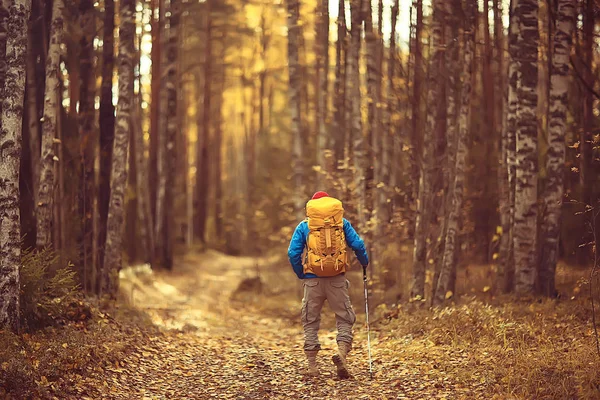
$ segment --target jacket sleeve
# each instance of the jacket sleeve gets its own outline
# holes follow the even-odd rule
[[[343,223],[344,232],[347,244],[354,252],[361,265],[367,266],[369,262],[367,251],[363,240],[358,234],[353,227],[350,222],[345,219]]]
[[[300,280],[304,278],[304,272],[302,262],[302,256],[306,242],[307,235],[305,222],[303,220],[296,228],[291,239],[288,249],[288,258],[291,265],[294,271]]]

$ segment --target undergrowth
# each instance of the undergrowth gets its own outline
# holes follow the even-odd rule
[[[508,297],[499,298],[489,305],[471,296],[451,307],[428,310],[408,303],[391,310],[383,307],[378,310],[381,323],[377,328],[382,332],[391,332],[390,339],[405,340],[410,347],[433,345],[442,352],[463,352],[468,355],[466,365],[448,365],[455,375],[465,380],[482,379],[490,393],[490,398],[557,399],[600,399],[600,355],[596,352],[589,302],[575,299],[563,301],[541,299],[531,303]],[[385,316],[398,318],[386,323]]]

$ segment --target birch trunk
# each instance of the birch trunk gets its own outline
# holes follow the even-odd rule
[[[346,76],[345,72],[346,66],[345,60],[346,48],[346,36],[347,32],[345,14],[345,0],[339,0],[337,24],[336,61],[336,65],[334,87],[334,118],[333,137],[334,143],[333,147],[334,151],[334,157],[339,167],[343,162],[345,154],[345,137],[344,133],[346,128],[345,110],[346,98],[345,92],[346,84]]]
[[[319,11],[317,17],[318,19],[316,25],[317,26],[316,47],[315,51],[316,55],[316,61],[317,83],[316,87],[317,107],[316,118],[317,116],[317,162],[320,167],[325,169],[325,152],[328,147],[326,123],[328,112],[328,83],[329,61],[329,14],[328,10],[329,4],[329,0],[319,0]],[[324,176],[320,173],[319,176]]]
[[[416,18],[415,35],[413,47],[414,51],[414,68],[412,98],[411,126],[410,131],[411,139],[409,156],[410,164],[411,191],[410,196],[410,204],[417,203],[417,209],[409,214],[411,228],[416,226],[416,219],[418,212],[418,204],[420,173],[420,156],[423,151],[423,141],[418,137],[422,127],[421,117],[421,96],[424,71],[422,36],[423,36],[423,9],[422,0],[416,0]]]
[[[148,185],[147,166],[146,159],[144,156],[144,133],[142,127],[142,117],[139,102],[135,101],[133,104],[133,110],[131,120],[132,135],[134,139],[135,149],[134,155],[136,167],[135,170],[137,175],[136,179],[137,203],[137,215],[139,223],[142,248],[144,252],[143,259],[146,262],[151,262],[152,254],[154,247],[154,235],[151,211],[150,206],[150,194]]]
[[[413,264],[413,273],[411,289],[411,298],[424,299],[424,290],[426,267],[427,229],[429,225],[432,205],[432,198],[434,171],[436,164],[434,157],[434,142],[436,135],[436,122],[438,118],[439,107],[437,105],[440,95],[441,77],[439,73],[441,65],[444,61],[444,50],[442,44],[442,27],[443,9],[441,0],[432,0],[433,13],[431,42],[432,48],[432,55],[429,62],[429,84],[427,96],[427,102],[429,111],[427,115],[427,125],[423,132],[423,152],[421,162],[415,228]]]
[[[367,62],[367,135],[368,141],[365,174],[365,197],[367,214],[365,219],[370,219],[372,223],[377,224],[377,211],[375,208],[375,190],[374,186],[380,181],[379,176],[380,170],[379,166],[380,148],[380,114],[379,110],[380,96],[379,88],[381,80],[381,73],[378,60],[379,56],[379,42],[377,34],[373,27],[371,1],[362,0],[362,4],[365,21],[365,35]],[[372,236],[370,230],[366,232],[367,234],[367,239]],[[366,240],[369,242],[373,240]]]
[[[350,116],[348,120],[351,124],[349,130],[352,141],[352,158],[354,170],[354,174],[351,189],[351,193],[355,204],[358,223],[359,231],[364,232],[366,227],[366,216],[365,173],[368,161],[365,142],[362,130],[361,105],[360,80],[359,64],[362,30],[361,26],[363,21],[362,14],[362,10],[363,0],[351,0],[351,26],[349,50],[348,49],[347,93],[350,104],[349,111]]]
[[[52,227],[53,200],[55,183],[54,164],[57,158],[54,150],[58,107],[57,103],[59,83],[58,78],[60,58],[60,46],[62,42],[63,22],[63,0],[55,0],[53,4],[50,40],[50,45],[46,62],[46,78],[44,100],[44,113],[42,125],[41,155],[40,166],[41,170],[38,195],[37,232],[36,246],[40,249],[51,245]]]
[[[500,5],[500,0],[493,0],[495,56],[497,68],[495,81],[497,98],[501,100],[496,102],[496,121],[501,121],[500,128],[498,134],[500,146],[498,168],[499,205],[501,230],[498,254],[497,271],[497,276],[494,283],[495,291],[504,291],[503,287],[506,273],[509,254],[511,222],[510,215],[510,198],[509,200],[510,189],[508,179],[507,148],[507,142],[505,124],[507,104],[505,71],[503,37],[502,12]]]
[[[6,24],[6,47],[4,84],[0,89],[0,94],[3,101],[1,115],[2,130],[0,136],[0,183],[0,252],[0,327],[7,327],[15,332],[19,330],[19,267],[21,263],[21,252],[19,172],[21,148],[22,122],[26,76],[27,28],[31,4],[30,0],[4,0],[1,4],[8,16]]]
[[[151,70],[152,77],[151,82],[150,126],[149,155],[149,183],[150,199],[151,217],[154,225],[153,230],[156,223],[156,200],[158,176],[157,177],[158,155],[158,138],[159,134],[158,123],[161,82],[160,76],[161,74],[161,34],[163,13],[161,10],[161,0],[151,0],[152,17],[151,22],[152,43],[151,56],[152,63]]]
[[[589,90],[583,89],[583,99],[582,128],[580,136],[580,181],[582,197],[582,201],[586,204],[593,206],[592,202],[593,184],[595,179],[593,169],[593,160],[594,146],[592,130],[594,126],[593,105],[594,102],[593,95]],[[596,17],[595,16],[595,0],[582,0],[581,5],[582,10],[583,34],[583,61],[586,66],[585,70],[584,79],[588,82],[593,82],[594,78],[591,72],[594,58],[594,34]]]
[[[391,162],[396,160],[398,155],[394,152],[396,137],[392,116],[395,111],[395,89],[393,83],[395,74],[396,58],[396,28],[399,11],[399,0],[395,0],[391,10],[391,27],[389,51],[387,77],[388,82],[386,87],[384,117],[383,119],[385,126],[382,132],[381,147],[381,180],[385,185],[384,190],[380,190],[378,198],[381,215],[379,215],[380,221],[376,234],[378,238],[384,234],[384,224],[388,224],[392,216],[390,206],[397,180],[397,169],[392,167]]]
[[[38,108],[38,91],[36,83],[36,63],[37,53],[34,51],[33,34],[30,27],[28,37],[27,71],[26,85],[27,95],[29,142],[31,165],[31,175],[32,185],[31,192],[33,199],[34,219],[36,214],[40,167],[40,118]],[[5,54],[5,52],[0,46],[0,54]],[[0,84],[0,88],[3,87],[3,80]],[[1,111],[1,102],[0,104],[0,113]]]
[[[94,184],[95,146],[97,138],[94,128],[96,85],[94,63],[94,52],[93,43],[96,29],[94,4],[92,0],[80,0],[80,26],[82,31],[80,61],[80,96],[78,121],[80,138],[80,153],[81,171],[79,187],[79,215],[82,226],[78,243],[80,254],[80,266],[83,270],[84,283],[83,287],[86,292],[89,288],[88,272],[93,268],[94,259],[92,250],[94,237],[93,224],[95,216],[94,204],[95,190]]]
[[[576,0],[559,0],[553,48],[548,123],[548,141],[550,145],[547,153],[546,166],[547,182],[543,198],[544,198],[546,215],[542,222],[540,273],[540,291],[547,296],[554,296],[556,292],[555,285],[555,277],[560,231],[562,201],[564,190],[563,180],[565,172],[565,142],[569,81],[569,63],[576,12]]]
[[[537,204],[537,183],[538,163],[537,140],[537,116],[538,50],[539,35],[538,24],[538,0],[518,0],[515,12],[519,19],[520,32],[517,41],[517,56],[519,60],[518,64],[517,95],[519,103],[516,115],[516,153],[517,159],[515,197],[514,238],[515,278],[515,291],[520,294],[533,293],[536,277]]]
[[[195,228],[194,232],[197,238],[204,243],[206,239],[205,234],[207,215],[208,217],[208,196],[210,185],[209,164],[210,129],[212,81],[212,27],[210,11],[211,1],[206,1],[206,12],[207,16],[206,21],[204,67],[204,76],[203,105],[202,120],[198,122],[198,126],[201,130],[197,144],[198,148],[196,163],[197,163],[196,182],[196,198],[197,204]]]
[[[122,0],[120,4],[119,16],[120,20],[118,54],[117,63],[118,67],[119,89],[116,113],[116,121],[115,138],[113,148],[109,210],[107,225],[107,236],[103,272],[104,291],[112,296],[116,294],[118,287],[118,273],[122,265],[122,234],[124,218],[125,194],[127,179],[128,146],[131,127],[131,103],[134,96],[133,81],[135,23],[134,15],[135,11],[135,0]]]
[[[167,120],[168,116],[167,111],[167,99],[166,80],[167,58],[166,49],[168,45],[168,33],[166,19],[168,9],[169,0],[162,0],[160,10],[160,27],[161,33],[160,46],[162,50],[158,61],[160,64],[160,76],[156,79],[160,80],[159,102],[157,128],[157,156],[156,178],[157,184],[154,186],[155,190],[156,206],[154,223],[155,225],[155,248],[153,260],[153,264],[157,264],[164,267],[162,254],[164,250],[163,243],[165,232],[165,196],[167,181]]]
[[[299,51],[300,37],[302,33],[299,23],[299,4],[298,0],[287,0],[288,14],[287,18],[288,28],[289,92],[289,102],[291,121],[290,127],[292,138],[292,165],[295,189],[294,206],[294,211],[297,218],[301,220],[304,216],[304,204],[305,200],[304,195],[304,149],[303,136],[301,130],[302,126],[300,104],[301,89],[302,85],[301,75],[302,75],[299,63]]]
[[[514,282],[514,229],[516,173],[516,117],[518,101],[517,92],[518,69],[517,56],[518,52],[517,43],[517,38],[519,30],[519,16],[515,11],[517,1],[511,1],[511,14],[509,32],[508,90],[505,107],[502,139],[503,147],[503,154],[506,164],[508,186],[507,184],[508,194],[508,221],[507,226],[503,228],[500,256],[499,273],[498,279],[501,290],[506,293],[512,291]]]
[[[176,140],[178,128],[177,113],[178,56],[178,43],[180,12],[180,5],[179,0],[171,0],[170,6],[169,29],[167,52],[167,77],[166,81],[167,101],[166,105],[167,111],[167,136],[166,156],[167,158],[166,169],[167,182],[175,182],[177,178],[177,161]],[[173,265],[173,252],[175,230],[174,195],[174,184],[167,184],[165,194],[165,231],[163,247],[164,251],[163,264],[167,269],[172,269]]]
[[[100,132],[99,144],[100,148],[99,157],[99,172],[97,200],[98,204],[97,240],[98,252],[96,264],[99,266],[103,265],[104,247],[106,240],[106,225],[107,221],[110,191],[110,177],[112,158],[112,148],[114,140],[115,121],[113,99],[114,52],[115,7],[114,0],[105,0],[104,6],[105,10],[103,22],[102,72],[101,76],[102,80],[100,98],[99,120]],[[99,292],[99,286],[95,290]]]
[[[453,273],[456,269],[456,244],[459,227],[459,221],[463,203],[463,196],[465,177],[465,164],[467,153],[467,142],[469,127],[471,103],[471,84],[472,62],[474,50],[474,38],[476,5],[473,0],[467,0],[465,7],[465,17],[466,23],[464,35],[464,55],[462,77],[462,84],[460,100],[460,110],[458,116],[458,132],[456,146],[448,151],[455,151],[456,155],[452,158],[455,162],[453,180],[450,186],[448,195],[451,200],[446,225],[446,231],[442,264],[434,298],[434,304],[441,304],[446,298],[447,293],[451,290],[450,284]]]

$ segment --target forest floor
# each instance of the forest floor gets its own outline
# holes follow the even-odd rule
[[[18,340],[21,352],[37,373],[36,389],[21,398],[97,399],[435,399],[600,398],[600,358],[596,352],[588,302],[575,296],[562,301],[498,299],[484,300],[466,296],[451,307],[434,310],[413,303],[391,308],[380,306],[373,313],[372,333],[373,379],[369,376],[364,313],[358,315],[354,348],[348,360],[353,379],[337,380],[331,358],[335,350],[335,321],[325,307],[321,330],[322,350],[319,354],[320,378],[308,378],[302,374],[305,364],[299,315],[301,285],[282,259],[229,257],[215,252],[189,254],[179,261],[175,273],[153,272],[142,266],[122,270],[121,283],[122,299],[112,311],[98,313],[88,323],[75,326],[66,338],[54,330],[27,335]],[[26,391],[15,382],[7,386],[8,398],[20,398]],[[362,284],[359,275],[349,275],[355,293]],[[358,312],[365,306],[358,296],[353,305]],[[52,376],[38,372],[51,369],[52,363],[58,363]],[[81,354],[61,355],[75,346]]]

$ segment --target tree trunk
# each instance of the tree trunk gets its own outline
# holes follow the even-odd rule
[[[345,14],[345,0],[339,0],[338,16],[337,21],[336,63],[335,79],[334,84],[334,100],[333,104],[334,108],[333,146],[334,152],[334,157],[339,167],[343,161],[345,156],[344,152],[346,144],[344,140],[345,136],[344,134],[346,127],[345,113],[346,95],[345,96],[346,78],[345,72],[346,36],[347,32]]]
[[[209,158],[211,109],[212,73],[212,25],[210,13],[211,11],[211,0],[206,1],[206,15],[207,13],[205,38],[204,77],[203,105],[202,120],[198,125],[201,131],[197,144],[198,148],[196,180],[196,186],[197,212],[194,232],[197,239],[204,243],[206,239],[206,223],[208,215],[208,198],[210,186],[210,177],[209,173],[210,165]]]
[[[59,66],[60,58],[60,46],[62,42],[63,20],[63,0],[55,0],[53,4],[50,42],[50,46],[46,63],[46,79],[44,101],[44,114],[42,126],[41,157],[41,170],[38,197],[37,230],[36,246],[40,249],[51,245],[53,201],[55,182],[54,165],[56,158],[54,150],[57,114],[58,110],[57,100]]]
[[[500,0],[493,0],[494,22],[494,29],[495,55],[497,70],[495,73],[496,94],[498,99],[496,107],[497,113],[496,121],[501,121],[500,128],[498,133],[500,148],[499,155],[500,159],[498,165],[499,209],[501,229],[500,239],[498,252],[497,271],[497,276],[494,282],[495,292],[503,290],[509,258],[511,222],[510,213],[510,198],[509,200],[510,189],[508,179],[507,148],[507,130],[505,129],[506,121],[505,113],[507,108],[507,100],[505,82],[504,52],[503,37],[502,12],[500,5]]]
[[[467,152],[467,141],[470,122],[471,96],[471,81],[472,59],[474,52],[474,38],[476,5],[475,0],[466,0],[465,15],[466,24],[465,29],[463,70],[461,75],[463,80],[460,99],[460,109],[458,117],[458,128],[457,143],[449,151],[457,152],[452,158],[455,162],[453,180],[450,186],[448,196],[451,200],[449,206],[444,243],[443,259],[434,299],[434,304],[442,304],[450,290],[451,279],[456,267],[457,258],[455,258],[460,215],[463,204],[463,195],[465,179],[465,164]]]
[[[289,104],[291,120],[290,126],[290,130],[292,137],[292,163],[294,187],[296,188],[294,199],[294,210],[295,216],[299,219],[303,219],[304,215],[304,204],[305,200],[304,191],[304,146],[303,135],[301,130],[302,126],[300,105],[301,99],[300,100],[303,83],[301,78],[302,72],[299,63],[299,51],[300,37],[302,33],[299,23],[299,4],[298,0],[287,0],[288,14],[288,34],[289,86]]]
[[[444,60],[444,51],[442,47],[442,26],[443,10],[441,0],[432,0],[433,12],[431,44],[433,52],[429,62],[429,84],[427,101],[429,112],[427,116],[427,126],[424,130],[422,159],[417,202],[418,206],[415,227],[413,266],[413,277],[411,291],[411,298],[424,298],[424,290],[426,266],[426,253],[427,227],[429,226],[432,203],[433,177],[436,164],[434,157],[434,139],[436,135],[436,122],[438,118],[439,107],[436,107],[440,97],[441,78],[438,73]]]
[[[94,258],[92,250],[94,237],[93,226],[95,216],[94,203],[95,187],[94,171],[97,136],[94,131],[95,103],[96,89],[96,77],[94,65],[94,54],[93,43],[96,30],[94,5],[93,0],[81,0],[79,5],[80,17],[80,26],[82,31],[80,61],[80,96],[78,121],[80,140],[80,166],[81,170],[79,188],[79,215],[81,224],[81,231],[78,243],[80,253],[79,258],[79,265],[83,270],[83,288],[87,293],[90,284],[87,273],[93,268]]]
[[[507,185],[508,193],[507,200],[508,218],[507,225],[503,227],[498,277],[498,285],[504,293],[512,291],[514,283],[514,229],[516,173],[516,117],[518,101],[517,92],[518,67],[517,58],[518,51],[517,40],[519,29],[519,16],[515,11],[517,1],[511,1],[509,36],[508,91],[504,116],[502,139],[504,156],[507,174]]]
[[[537,183],[538,163],[537,140],[537,116],[538,50],[539,35],[538,24],[538,0],[518,0],[515,12],[519,20],[520,31],[517,41],[518,56],[517,95],[519,102],[516,115],[516,149],[517,157],[515,203],[514,236],[515,280],[515,289],[517,293],[524,294],[533,292],[536,279],[537,202]]]
[[[326,123],[328,112],[328,83],[329,61],[329,14],[328,10],[329,4],[329,0],[319,0],[317,17],[318,19],[316,24],[317,30],[315,51],[316,55],[316,67],[317,79],[316,92],[317,108],[316,112],[317,122],[317,163],[321,168],[325,168],[325,152],[328,146]],[[324,176],[321,172],[318,176]]]
[[[142,127],[142,117],[139,102],[135,101],[133,104],[133,110],[131,120],[132,134],[136,151],[134,154],[136,167],[135,170],[137,174],[136,184],[137,200],[137,216],[140,228],[140,234],[142,241],[142,249],[144,252],[143,261],[148,262],[152,262],[152,254],[154,247],[154,235],[152,217],[150,207],[150,194],[148,185],[147,166],[146,158],[144,156],[144,133]]]
[[[423,140],[420,140],[419,135],[422,126],[421,117],[421,95],[424,70],[422,36],[423,38],[423,9],[422,0],[416,0],[416,17],[415,36],[413,45],[414,59],[414,67],[412,95],[411,130],[411,151],[409,152],[411,185],[411,189],[409,202],[416,205],[419,194],[420,170],[419,165],[421,161],[419,158],[423,151]],[[415,213],[411,212],[409,216],[411,228],[416,226],[416,216],[419,210],[415,210]]]
[[[379,192],[379,209],[381,213],[379,216],[380,222],[377,227],[376,237],[382,237],[384,230],[391,218],[391,201],[394,196],[396,183],[398,182],[398,169],[392,167],[392,162],[396,160],[399,155],[394,151],[395,147],[396,137],[395,127],[392,116],[396,112],[395,91],[394,83],[396,60],[396,28],[399,11],[399,0],[395,0],[391,12],[391,28],[388,65],[387,76],[388,74],[387,92],[385,96],[385,114],[383,119],[385,126],[382,132],[381,153],[381,180],[386,186]]]
[[[103,25],[102,70],[101,74],[102,80],[101,87],[99,116],[100,136],[99,141],[100,149],[99,156],[100,156],[97,200],[98,204],[98,221],[97,236],[98,256],[97,265],[102,267],[104,256],[104,245],[106,241],[106,226],[107,222],[110,192],[110,176],[112,160],[112,149],[114,140],[115,122],[113,98],[114,46],[115,12],[114,0],[105,0],[105,11]],[[99,293],[99,285],[95,290]],[[96,285],[101,284],[97,280]]]
[[[157,160],[156,174],[157,172],[155,190],[156,206],[154,222],[155,226],[155,249],[153,259],[153,263],[164,267],[164,256],[165,220],[165,199],[167,182],[167,139],[167,127],[168,115],[167,110],[168,94],[166,86],[167,77],[166,72],[168,67],[166,50],[168,46],[167,13],[170,9],[168,5],[170,4],[169,0],[162,0],[160,10],[160,24],[161,36],[159,46],[165,51],[161,51],[159,62],[160,64],[160,74],[158,78],[160,82],[159,100],[157,130],[157,149],[156,154]]]
[[[178,43],[180,12],[180,5],[179,0],[171,0],[170,5],[169,30],[167,52],[167,68],[166,72],[167,76],[166,82],[167,100],[166,106],[167,110],[167,131],[166,156],[167,158],[166,169],[167,182],[174,183],[177,178],[177,162],[176,139],[178,130],[177,111],[178,56]],[[163,242],[163,252],[162,263],[167,269],[172,269],[173,265],[175,226],[174,199],[174,184],[167,184],[165,189],[165,235],[161,239]]]
[[[548,119],[549,130],[548,135],[549,148],[547,153],[546,166],[547,181],[543,197],[544,198],[546,215],[542,222],[540,276],[540,288],[542,293],[547,296],[552,296],[556,295],[555,282],[555,274],[558,255],[562,201],[564,190],[563,180],[565,173],[565,140],[568,99],[569,79],[569,60],[576,14],[576,0],[559,0],[558,4],[552,61],[550,96],[550,103]]]
[[[380,96],[379,90],[381,79],[381,73],[378,62],[379,54],[379,43],[377,34],[373,27],[371,1],[366,1],[362,0],[362,4],[365,21],[365,39],[367,59],[367,120],[367,139],[368,137],[365,171],[365,187],[361,190],[366,190],[365,197],[367,214],[365,219],[371,219],[376,214],[374,197],[375,193],[374,185],[379,182],[380,145],[380,114],[379,110]],[[370,232],[365,232],[368,240],[371,235]],[[372,242],[371,239],[366,242]],[[376,257],[373,257],[374,262]]]
[[[366,218],[365,209],[366,205],[365,186],[365,173],[367,165],[367,155],[365,151],[366,147],[362,130],[361,105],[360,80],[359,65],[362,30],[361,26],[363,21],[362,14],[362,0],[351,0],[351,28],[347,59],[347,87],[346,91],[349,104],[347,107],[347,112],[348,116],[347,120],[350,124],[349,131],[351,142],[352,155],[351,160],[354,168],[351,189],[351,195],[354,200],[358,224],[359,231],[364,232],[366,227]]]
[[[158,176],[157,175],[158,156],[159,118],[159,107],[161,88],[161,31],[163,24],[163,11],[161,11],[163,1],[159,0],[152,0],[151,4],[152,14],[151,24],[152,40],[151,58],[152,62],[151,71],[152,76],[151,81],[150,129],[149,162],[149,185],[150,199],[151,219],[156,226],[156,200]],[[155,17],[158,11],[158,18]]]
[[[37,54],[34,50],[34,37],[30,27],[28,37],[27,74],[26,82],[28,119],[29,141],[31,168],[31,194],[33,198],[34,212],[34,218],[36,214],[39,181],[41,148],[40,150],[40,118],[38,108],[38,91],[36,83],[36,62]],[[0,54],[5,54],[5,52],[0,43]],[[0,88],[4,87],[3,77],[0,81]],[[35,230],[33,230],[35,239]]]
[[[3,0],[0,7],[7,17],[6,28],[6,66],[4,78],[4,85],[0,88],[3,105],[1,112],[2,134],[0,138],[0,179],[3,183],[0,188],[0,326],[7,327],[15,332],[19,330],[19,267],[21,263],[21,240],[19,203],[20,199],[19,184],[19,171],[21,151],[22,118],[24,99],[26,74],[27,28],[31,4],[30,0]]]
[[[594,101],[593,95],[590,90],[583,89],[583,120],[580,141],[580,181],[582,197],[582,201],[586,204],[594,206],[592,197],[593,193],[593,183],[595,179],[595,173],[593,170],[593,155],[594,145],[592,132],[594,125],[593,105]],[[584,78],[586,82],[593,82],[594,78],[592,73],[594,56],[595,0],[582,0],[583,26],[583,59],[585,66],[585,71]]]
[[[117,60],[119,83],[118,103],[116,113],[116,124],[112,163],[109,211],[107,225],[107,236],[103,272],[104,292],[114,296],[118,289],[118,273],[122,265],[122,233],[124,217],[125,195],[127,180],[128,144],[131,126],[131,106],[134,95],[133,84],[133,70],[135,50],[134,46],[135,28],[135,0],[121,0],[119,15],[120,20],[118,56]]]

